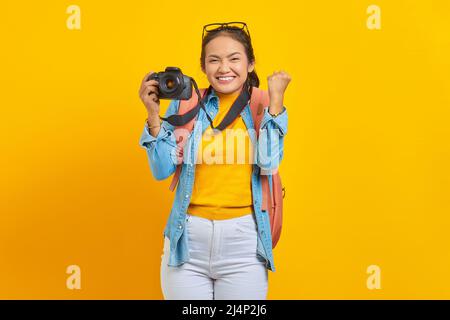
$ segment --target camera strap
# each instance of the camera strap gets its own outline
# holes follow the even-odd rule
[[[247,81],[244,85],[242,90],[240,94],[234,102],[233,104],[221,122],[217,127],[214,127],[212,123],[211,122],[211,127],[218,130],[222,131],[223,130],[235,120],[240,114],[245,107],[249,102],[250,98],[250,94],[248,89],[248,84]]]
[[[206,111],[204,104],[208,96],[212,90],[211,84],[205,92],[204,91],[204,96],[200,100],[196,107],[193,108],[183,114],[174,114],[167,117],[160,117],[160,119],[168,122],[174,126],[183,126],[194,118],[199,112],[200,108],[203,109],[209,121],[212,128],[222,131],[237,118],[244,108],[249,102],[251,94],[249,90],[248,82],[246,81],[240,94],[236,99],[231,107],[228,111],[224,118],[218,126],[214,128],[213,122],[209,115]],[[201,97],[196,84],[194,81],[194,86],[196,90],[198,97]]]
[[[193,108],[183,114],[176,114],[170,115],[169,117],[163,118],[165,117],[160,117],[160,119],[166,121],[172,125],[176,127],[185,125],[186,124],[194,118],[198,113],[201,106],[204,102],[210,91],[209,87],[207,91],[205,91],[204,95],[200,100],[196,107]],[[197,96],[200,96],[199,92]]]

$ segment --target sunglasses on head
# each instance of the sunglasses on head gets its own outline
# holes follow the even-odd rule
[[[234,29],[244,30],[250,39],[250,34],[246,23],[244,22],[229,22],[227,23],[214,23],[208,24],[203,27],[202,40],[207,32],[216,31],[227,29],[233,30]]]

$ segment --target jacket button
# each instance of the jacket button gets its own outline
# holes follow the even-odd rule
[[[177,226],[180,228],[178,229],[182,229],[182,225]]]

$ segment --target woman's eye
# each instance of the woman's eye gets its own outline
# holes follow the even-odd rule
[[[216,62],[218,60],[210,60],[210,63]]]
[[[232,61],[236,61],[240,59],[238,58],[233,58]]]

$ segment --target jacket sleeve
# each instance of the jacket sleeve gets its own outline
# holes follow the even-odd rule
[[[166,121],[163,121],[158,134],[155,138],[150,134],[147,123],[145,123],[143,132],[139,142],[140,146],[146,149],[146,150],[151,171],[155,179],[160,180],[164,180],[173,174],[176,169],[176,157],[175,153],[176,147],[176,142],[174,132],[174,127]],[[166,112],[164,117],[167,117],[178,112],[180,100],[172,100]]]
[[[264,108],[264,115],[261,123],[258,141],[257,144],[257,163],[261,170],[261,174],[268,174],[273,170],[277,168],[283,158],[284,138],[287,133],[287,123],[288,119],[287,110],[284,105],[282,112],[276,117],[272,117],[268,112],[269,107]]]

